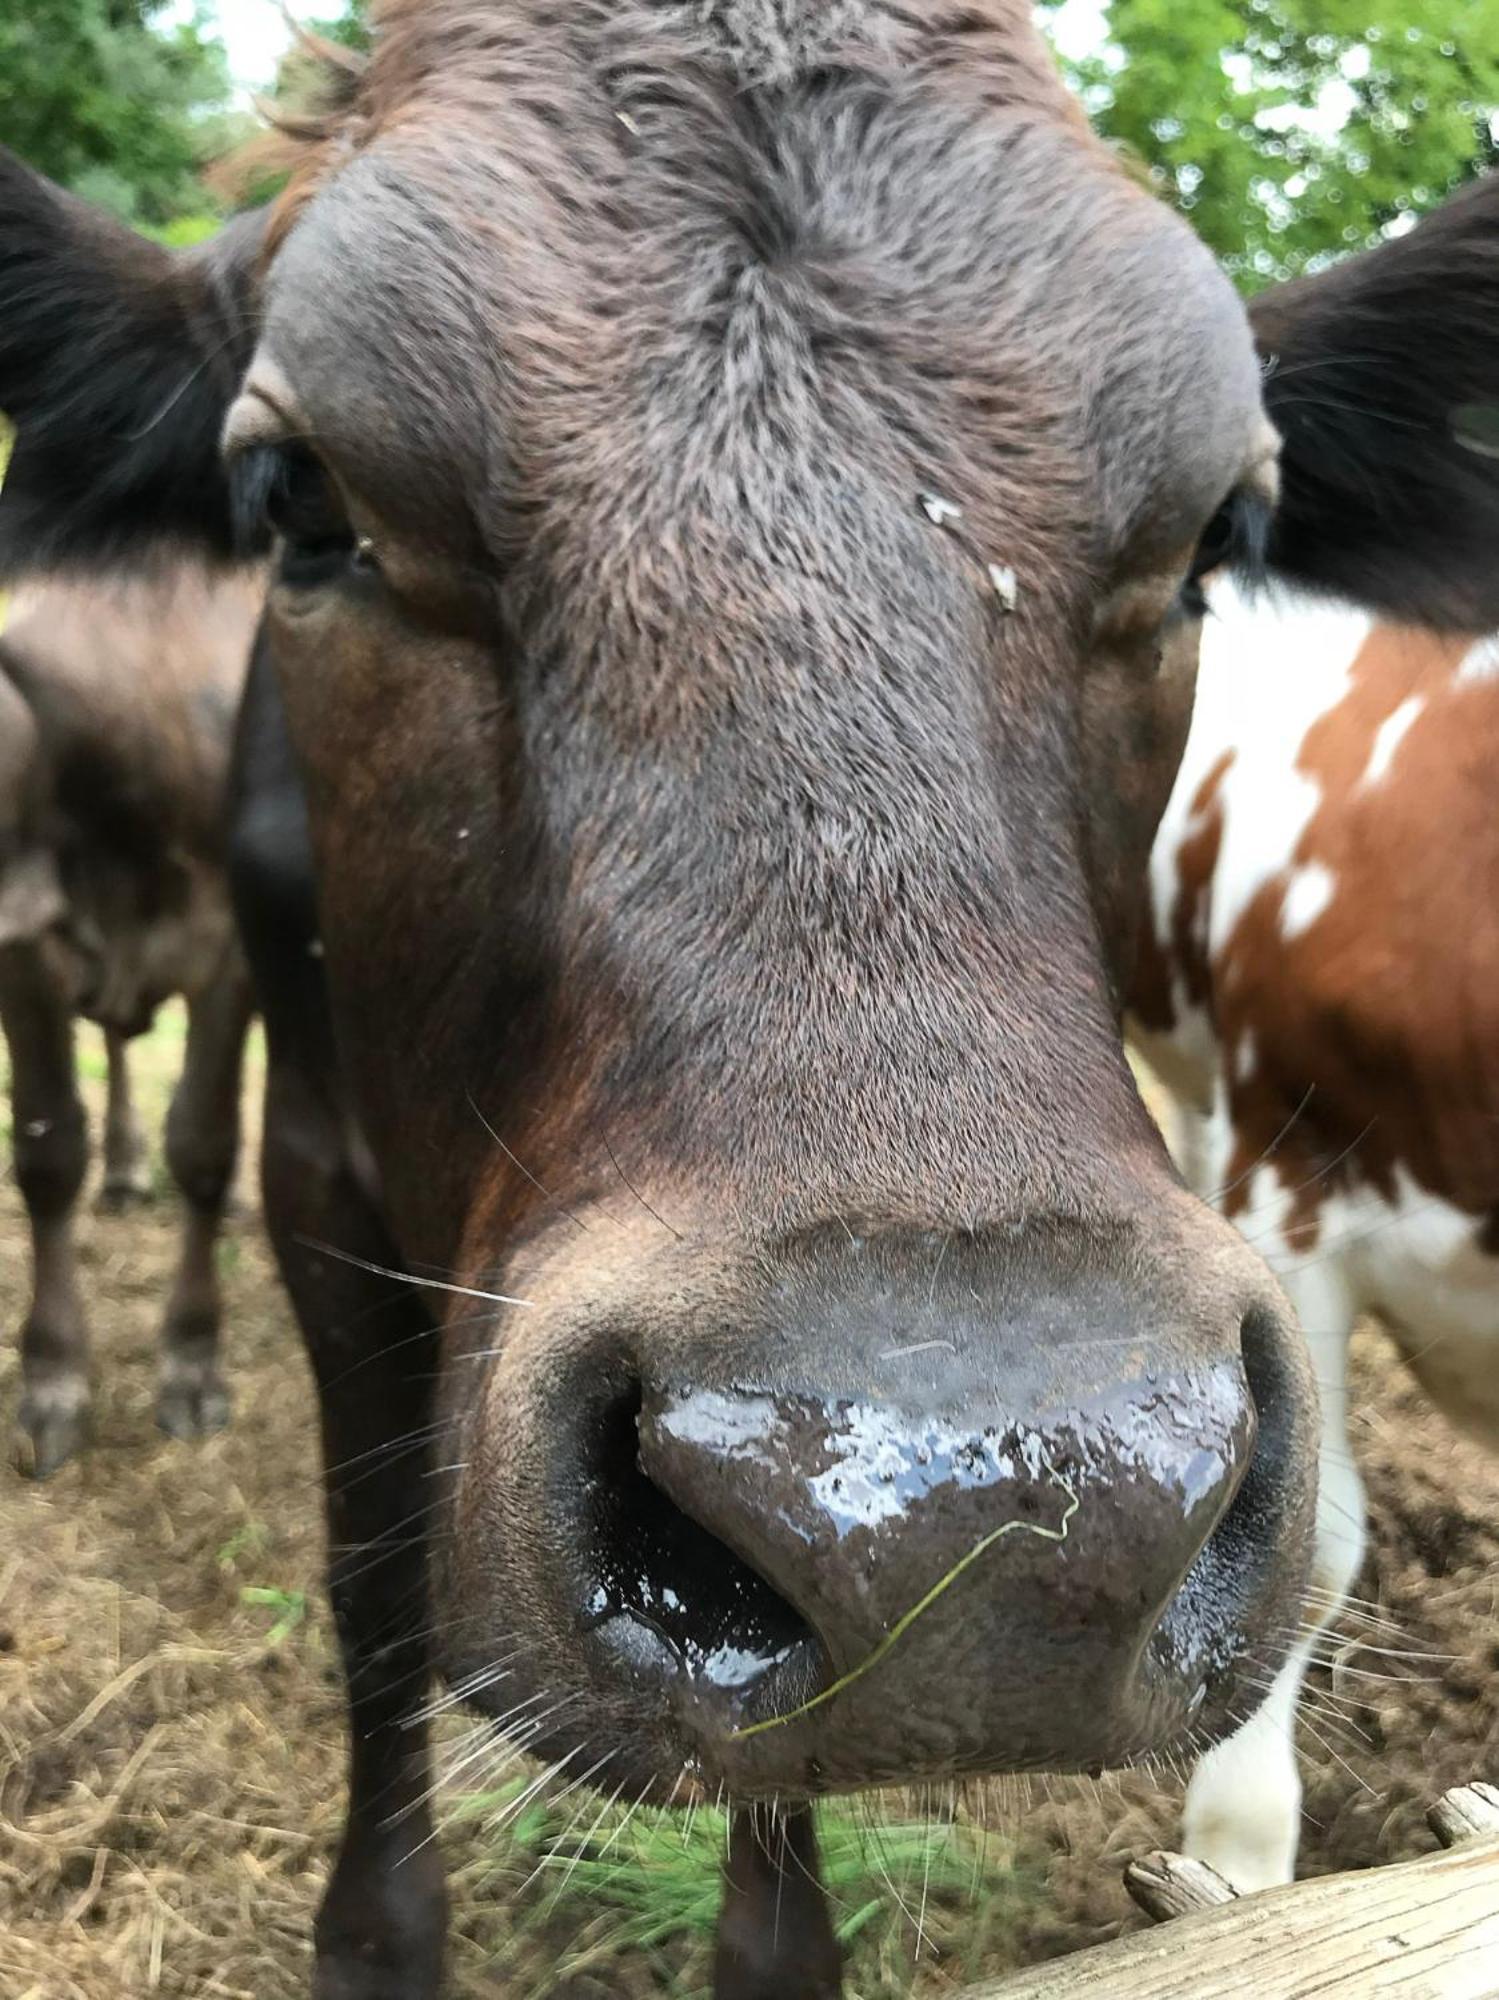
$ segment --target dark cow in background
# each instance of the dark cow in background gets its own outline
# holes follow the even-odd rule
[[[146,248],[12,164],[0,169],[0,398],[21,427],[0,533],[10,557],[93,562],[162,539],[227,549],[266,522],[279,555],[240,742],[235,877],[268,1019],[265,1206],[320,1386],[336,1614],[353,1705],[350,1823],[317,1924],[319,2000],[429,2000],[440,1989],[444,1920],[424,1726],[432,1670],[543,1759],[554,1780],[666,1803],[726,1795],[735,1806],[717,1982],[721,2000],[830,1996],[840,1982],[806,1803],[818,1793],[1016,1768],[1084,1768],[1223,1738],[1291,1644],[1311,1550],[1316,1391],[1286,1302],[1233,1228],[1181,1189],[1124,1061],[1119,1015],[1148,851],[1188,726],[1203,570],[1268,534],[1272,562],[1315,581],[1337,572],[1342,522],[1306,505],[1295,453],[1274,521],[1275,446],[1244,311],[1201,247],[1089,136],[1020,0],[386,1],[373,51],[268,219],[178,260]],[[1499,350],[1460,257],[1384,390],[1468,398],[1499,390]],[[1407,510],[1398,426],[1385,441],[1381,601],[1405,614],[1436,601],[1452,551],[1426,492]],[[1313,286],[1295,305],[1334,407],[1366,340]],[[1480,491],[1491,547],[1499,504],[1492,466]],[[1330,459],[1331,501],[1365,497]],[[1371,258],[1368,298],[1395,300]]]
[[[125,1049],[170,995],[186,996],[189,1022],[185,1064],[167,1121],[166,1160],[188,1206],[179,1267],[163,1320],[158,1421],[175,1436],[193,1436],[224,1423],[229,1406],[218,1363],[220,1304],[214,1249],[237,1151],[241,1057],[250,1012],[249,977],[233,928],[225,866],[227,777],[233,728],[265,580],[259,572],[211,576],[197,563],[178,563],[154,577],[28,583],[13,596],[0,651],[0,1016],[11,1056],[14,1169],[31,1220],[34,1294],[22,1332],[23,1390],[20,1419],[23,1462],[39,1477],[54,1471],[82,1442],[89,1399],[89,1343],[71,1224],[88,1163],[88,1131],[74,1073],[74,1016],[95,1020],[106,1030],[110,1089],[105,1131],[105,1192],[118,1200],[138,1186],[143,1144],[129,1096]]]
[[[150,1199],[152,1188],[148,1140],[136,1108],[129,1053],[129,1038],[112,1028],[104,1030],[107,1073],[106,1109],[100,1145],[102,1176],[97,1204],[102,1212],[119,1212]]]

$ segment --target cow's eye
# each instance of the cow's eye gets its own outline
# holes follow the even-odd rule
[[[249,470],[248,483],[255,488],[261,521],[281,541],[280,581],[306,588],[333,581],[348,568],[368,564],[367,545],[356,535],[334,480],[316,455],[301,445],[283,444],[253,454],[260,462]]]
[[[270,526],[282,540],[281,581],[293,584],[310,585],[330,580],[357,557],[357,540],[337,490],[327,470],[313,454],[300,446],[285,446],[279,449],[277,475],[267,496],[266,515]]]

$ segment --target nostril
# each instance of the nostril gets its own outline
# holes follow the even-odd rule
[[[649,1477],[640,1460],[638,1422],[643,1402],[636,1383],[602,1411],[594,1442],[590,1487],[587,1621],[613,1648],[637,1660],[647,1634],[695,1684],[740,1698],[798,1653],[819,1650],[806,1621],[762,1576],[717,1537],[686,1513]]]
[[[1254,1505],[1273,1503],[1277,1512],[1292,1453],[1295,1429],[1294,1389],[1282,1330],[1267,1309],[1255,1308],[1245,1315],[1241,1328],[1241,1351],[1255,1422],[1249,1468],[1239,1492]]]
[[[1296,1430],[1295,1386],[1282,1327],[1270,1311],[1256,1306],[1242,1318],[1240,1333],[1241,1356],[1251,1409],[1247,1447],[1230,1502],[1214,1528],[1204,1553],[1211,1559],[1229,1558],[1238,1567],[1259,1568],[1283,1523],[1295,1452]]]

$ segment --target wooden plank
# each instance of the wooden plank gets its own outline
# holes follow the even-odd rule
[[[1173,1856],[1151,1856],[1137,1866],[1136,1892],[1147,1906],[1173,1915],[1163,1925],[995,1982],[964,1990],[963,2000],[1499,2000],[1499,1838],[1471,1839],[1479,1830],[1490,1836],[1499,1820],[1499,1794],[1492,1786],[1471,1786],[1450,1794],[1429,1815],[1438,1836],[1467,1843],[1408,1862],[1313,1880],[1238,1898],[1211,1871]]]

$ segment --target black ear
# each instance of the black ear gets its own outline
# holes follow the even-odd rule
[[[1466,188],[1408,233],[1322,273],[1273,289],[1252,301],[1251,319],[1266,366],[1265,402],[1284,439],[1282,499],[1271,531],[1271,568],[1392,616],[1447,629],[1486,631],[1499,627],[1499,179],[1499,173]]]
[[[211,242],[187,252],[170,253],[51,185],[0,147],[0,410],[16,425],[16,446],[0,497],[0,573],[110,562],[174,542],[220,558],[240,551],[219,454],[220,430],[254,344],[252,292],[263,219],[255,214],[231,221]]]

